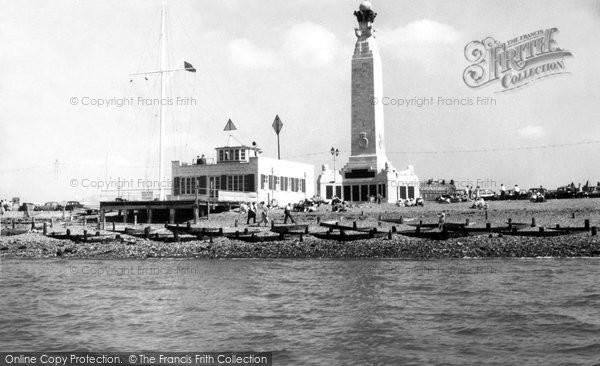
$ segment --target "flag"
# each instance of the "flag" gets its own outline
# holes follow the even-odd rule
[[[196,70],[193,66],[193,65],[185,61],[184,62],[184,67],[186,70],[187,71],[192,72],[196,72]]]
[[[234,124],[231,119],[229,119],[225,126],[224,131],[228,131],[237,130],[236,126]]]

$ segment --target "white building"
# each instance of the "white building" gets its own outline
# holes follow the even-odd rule
[[[259,156],[259,148],[241,145],[220,147],[216,148],[216,162],[207,163],[205,159],[197,159],[191,164],[178,161],[172,161],[172,170],[173,184],[172,193],[169,197],[170,200],[186,200],[195,199],[197,193],[200,201],[225,202],[275,202],[280,205],[296,202],[314,196],[314,169],[313,165]]]

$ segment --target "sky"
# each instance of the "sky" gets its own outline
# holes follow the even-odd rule
[[[501,184],[527,188],[542,185],[553,188],[573,182],[600,181],[599,159],[600,137],[599,68],[600,44],[594,36],[600,33],[600,1],[477,1],[418,0],[412,1],[373,1],[377,39],[382,59],[384,95],[388,101],[431,97],[436,103],[422,106],[384,105],[387,156],[399,170],[412,164],[419,179],[447,179],[497,190]],[[0,198],[21,197],[21,201],[36,202],[71,200],[95,201],[121,195],[135,200],[147,185],[156,186],[158,179],[159,108],[151,99],[160,97],[158,75],[133,76],[129,74],[158,70],[161,1],[82,1],[0,0],[0,80]],[[350,64],[356,38],[354,13],[359,1],[284,1],[265,0],[185,1],[167,1],[168,67],[181,68],[184,60],[191,63],[198,72],[177,71],[167,77],[167,95],[174,103],[165,108],[165,179],[170,179],[170,161],[177,160],[188,162],[201,153],[213,159],[215,147],[231,143],[258,144],[266,156],[277,157],[277,138],[271,126],[276,114],[284,121],[280,137],[282,158],[314,164],[317,175],[323,163],[332,166],[331,146],[339,149],[338,168],[347,162],[350,150]],[[521,88],[502,93],[498,83],[475,89],[466,86],[462,73],[471,64],[464,55],[467,43],[492,37],[500,43],[541,29],[556,28],[555,42],[574,56],[564,59],[566,74],[541,79]],[[437,105],[439,99],[494,98],[495,105]],[[230,117],[238,129],[231,134],[222,130]],[[118,181],[127,182],[126,190],[117,190]]]

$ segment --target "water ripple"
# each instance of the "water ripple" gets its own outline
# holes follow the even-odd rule
[[[131,350],[200,351],[238,350],[274,351],[274,364],[333,364],[356,365],[421,364],[583,364],[597,362],[600,328],[600,266],[595,258],[578,259],[453,260],[419,261],[391,260],[158,260],[154,261],[124,260],[46,260],[1,260],[0,273],[0,350],[89,351]]]

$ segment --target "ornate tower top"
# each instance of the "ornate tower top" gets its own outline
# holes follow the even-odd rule
[[[355,17],[356,17],[360,27],[355,29],[355,33],[358,38],[369,38],[372,34],[372,24],[374,20],[377,15],[372,9],[372,4],[368,1],[364,1],[359,5],[359,10],[354,12]]]

